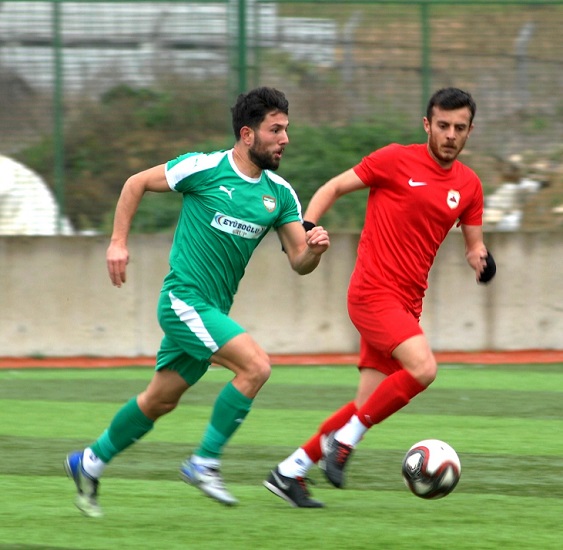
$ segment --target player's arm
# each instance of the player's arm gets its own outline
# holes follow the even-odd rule
[[[496,272],[496,266],[491,254],[488,251],[483,241],[483,235],[482,226],[478,225],[466,225],[462,224],[461,227],[465,243],[465,250],[467,262],[475,270],[477,282],[487,282],[493,277]]]
[[[302,275],[312,272],[319,264],[322,254],[327,250],[330,245],[330,240],[327,231],[321,226],[313,226],[310,230],[306,230],[300,222],[292,222],[278,227],[278,234],[291,266],[293,270]],[[310,227],[312,224],[303,224]]]
[[[344,195],[362,189],[366,189],[365,185],[352,168],[331,179],[321,186],[315,193],[311,199],[305,212],[304,219],[312,222],[316,224],[340,197]]]
[[[126,282],[126,268],[129,258],[127,243],[131,224],[144,193],[148,191],[157,192],[171,191],[165,176],[165,165],[162,164],[133,175],[126,180],[116,206],[112,236],[106,254],[107,267],[112,284],[119,287]]]

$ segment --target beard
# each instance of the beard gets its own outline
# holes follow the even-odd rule
[[[436,160],[442,163],[447,164],[451,163],[456,160],[458,156],[463,148],[465,142],[461,143],[461,147],[445,147],[441,148],[437,140],[432,139],[432,135],[427,145],[430,151]]]
[[[249,150],[249,156],[252,162],[262,170],[270,170],[275,171],[279,168],[280,161],[274,158],[273,154],[266,151],[260,148],[261,142],[257,140],[253,146]]]

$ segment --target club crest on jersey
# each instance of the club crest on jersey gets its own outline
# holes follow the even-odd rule
[[[452,210],[457,208],[459,206],[460,200],[460,194],[459,192],[454,190],[449,190],[447,196],[447,204]]]
[[[264,205],[268,212],[272,212],[275,210],[276,206],[276,201],[274,197],[267,195],[263,195],[262,199]]]

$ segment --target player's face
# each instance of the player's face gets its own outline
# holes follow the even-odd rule
[[[431,121],[424,117],[424,128],[428,136],[428,149],[432,157],[444,168],[449,168],[456,159],[464,147],[473,126],[470,122],[471,114],[469,108],[465,108],[453,110],[443,110],[437,107],[434,107]]]
[[[277,112],[267,114],[259,128],[254,133],[254,139],[252,144],[249,149],[249,156],[252,162],[262,170],[266,169],[275,171],[279,166],[283,153],[285,147],[289,141],[287,130],[289,124],[288,117],[285,113]]]

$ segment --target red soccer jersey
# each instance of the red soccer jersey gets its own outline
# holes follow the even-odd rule
[[[422,301],[427,287],[428,275],[439,247],[457,220],[466,225],[482,225],[483,193],[480,180],[471,169],[456,160],[450,169],[442,169],[430,155],[426,144],[404,145],[392,144],[365,156],[353,169],[366,186],[370,187],[364,226],[359,242],[357,259],[349,290],[350,296],[366,298],[366,294],[383,292],[395,294],[407,308],[418,316],[422,308]]]

